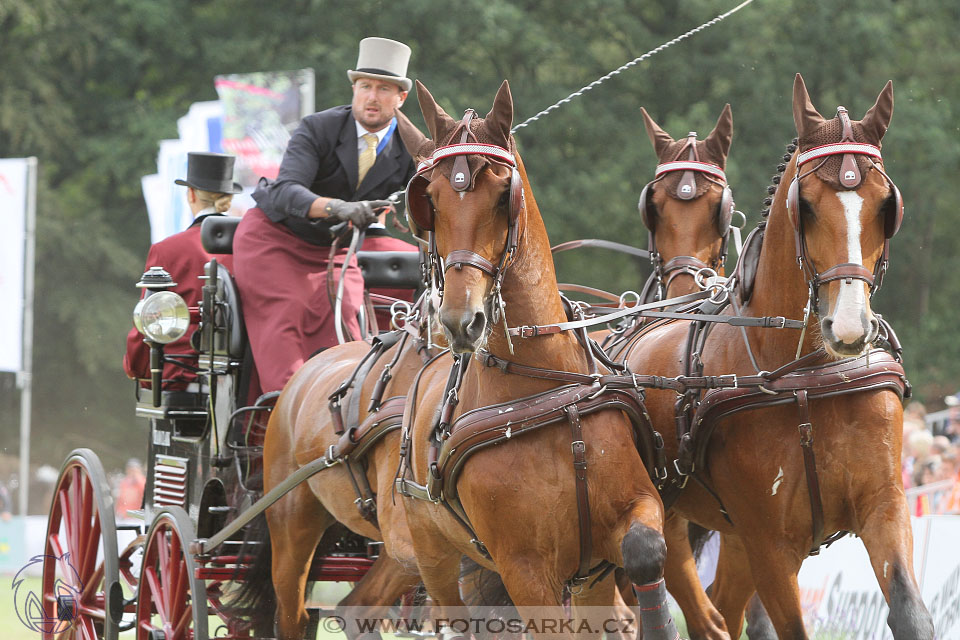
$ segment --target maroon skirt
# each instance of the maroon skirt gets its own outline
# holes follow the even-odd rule
[[[327,270],[334,265],[337,282],[347,252],[345,248],[337,253],[331,266],[328,247],[313,245],[301,239],[285,226],[269,220],[260,208],[251,208],[242,218],[234,238],[234,271],[240,294],[246,331],[251,345],[262,392],[280,390],[299,367],[319,350],[338,344],[333,312],[327,293]],[[343,321],[356,340],[360,333],[357,315],[363,299],[363,278],[354,256],[347,265],[342,308]]]

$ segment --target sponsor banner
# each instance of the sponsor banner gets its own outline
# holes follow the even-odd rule
[[[842,637],[848,640],[885,640],[894,638],[886,623],[889,611],[863,542],[858,538],[847,536],[805,561],[798,576],[802,605],[808,630],[826,637]],[[912,519],[914,572],[921,591],[921,596],[933,618],[938,638],[960,638],[960,548],[956,545],[960,537],[960,516],[929,516]],[[877,568],[878,573],[890,575],[896,569],[884,560]]]
[[[282,158],[292,131],[297,127],[301,118],[313,112],[314,74],[312,68],[290,71],[277,71],[215,76],[215,86],[223,108],[222,151],[236,155],[235,180],[248,190],[254,188],[260,177],[276,178]]]
[[[19,372],[23,367],[22,344],[23,340],[25,232],[26,223],[28,163],[26,159],[0,159],[0,300],[4,300],[4,311],[0,316],[0,371]]]

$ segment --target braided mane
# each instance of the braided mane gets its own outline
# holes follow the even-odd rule
[[[798,138],[795,137],[786,147],[786,153],[783,155],[782,162],[777,165],[777,173],[773,175],[771,179],[772,183],[767,189],[768,196],[763,201],[764,208],[761,212],[761,218],[768,218],[774,195],[777,189],[787,165],[793,154],[798,149]]]

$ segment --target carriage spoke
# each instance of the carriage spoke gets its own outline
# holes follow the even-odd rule
[[[146,567],[141,578],[141,584],[145,578],[149,587],[148,595],[153,608],[162,622],[165,623],[168,619],[165,603],[161,601],[163,596],[163,591],[161,586],[161,582],[157,575],[155,566]]]
[[[84,603],[97,595],[96,590],[100,587],[103,580],[103,574],[104,568],[102,562],[97,566],[97,570],[89,580],[83,584],[84,590],[83,588],[82,598]]]
[[[93,526],[87,533],[88,538],[83,553],[81,563],[83,567],[80,574],[82,580],[86,583],[95,581],[93,577],[87,577],[96,564],[101,534],[101,526],[99,517],[95,517]]]
[[[182,558],[179,537],[171,535],[170,570],[169,592],[171,599],[170,609],[171,613],[171,618],[176,618],[181,606],[186,606],[186,598],[177,597],[183,592],[186,592],[185,584],[187,576],[185,564]]]
[[[71,513],[68,502],[68,491],[69,487],[65,487],[61,489],[58,498],[59,498],[61,513],[61,523],[63,527],[66,541],[66,551],[69,552],[72,548],[72,541],[73,529],[70,517]]]
[[[78,568],[82,579],[86,579],[87,574],[92,570],[92,563],[96,561],[96,544],[99,539],[99,520],[96,515],[93,503],[94,498],[92,485],[86,477],[82,475],[80,488],[81,498],[81,510],[78,520],[81,526],[77,533],[77,541],[78,545],[77,552],[79,556],[77,560],[81,566]],[[90,558],[90,543],[94,544],[94,559]],[[95,526],[96,536],[90,532]]]
[[[185,632],[193,617],[192,606],[187,606],[180,617],[174,630],[174,638],[186,638],[187,636]]]

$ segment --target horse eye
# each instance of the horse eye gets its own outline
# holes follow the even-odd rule
[[[500,196],[497,203],[497,207],[499,208],[508,206],[509,202],[510,192],[509,188],[503,192]]]
[[[815,213],[810,203],[805,199],[801,197],[799,201],[799,213],[802,218],[811,218],[815,217]]]

